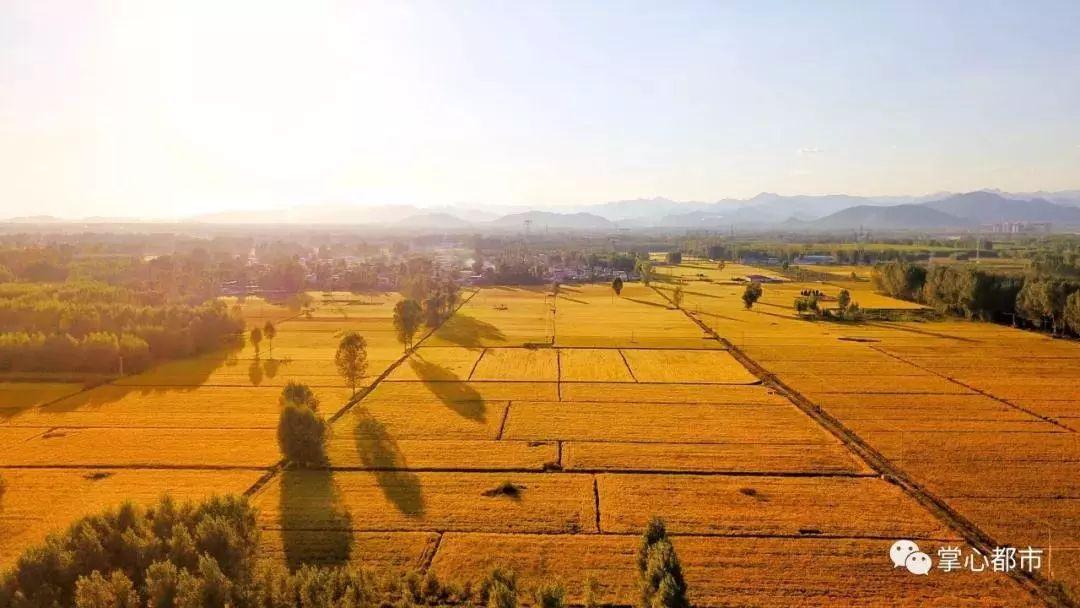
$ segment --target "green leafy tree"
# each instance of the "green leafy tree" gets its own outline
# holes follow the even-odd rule
[[[873,271],[872,278],[875,289],[894,297],[914,301],[923,290],[927,275],[926,269],[920,266],[900,261],[890,261],[876,266]]]
[[[684,298],[684,292],[682,284],[676,286],[673,292],[672,296],[672,300],[674,304],[677,308],[681,308]]]
[[[456,283],[448,282],[443,301],[446,309],[446,317],[450,316],[455,310],[460,301],[461,295],[460,288]]]
[[[647,286],[650,284],[653,278],[653,268],[651,262],[646,259],[639,259],[636,263],[636,269],[640,277],[643,284]]]
[[[745,307],[749,311],[753,306],[761,296],[763,291],[761,284],[757,282],[752,282],[747,284],[741,297]]]
[[[301,466],[318,466],[326,463],[326,445],[329,438],[329,426],[321,416],[307,404],[287,402],[281,411],[277,435],[279,446],[284,457]]]
[[[664,521],[654,517],[650,522],[642,537],[637,556],[640,589],[639,608],[689,608],[690,605],[686,595],[687,589],[680,562],[673,546],[667,536]]]
[[[177,565],[169,561],[158,561],[151,564],[146,570],[145,583],[146,598],[148,606],[159,607],[170,607],[175,605],[179,589],[180,571]]]
[[[621,292],[624,284],[622,279],[619,277],[615,277],[612,282],[611,286],[616,296],[621,296]]]
[[[424,299],[422,309],[425,324],[429,327],[434,328],[440,324],[443,318],[444,312],[444,297],[440,294],[434,294]]]
[[[366,373],[368,365],[367,345],[365,339],[356,332],[351,331],[342,336],[335,354],[335,365],[339,374],[343,377],[352,390],[352,394],[355,395],[357,385]]]
[[[90,575],[80,577],[76,583],[75,592],[75,608],[137,608],[141,606],[139,596],[135,590],[132,582],[122,571],[116,570],[106,579],[99,571],[95,570]]]
[[[399,301],[395,306],[393,322],[397,334],[398,340],[402,342],[406,351],[411,347],[415,336],[422,322],[422,310],[415,300],[409,299]]]
[[[290,403],[301,404],[306,405],[312,409],[317,411],[319,406],[319,401],[309,386],[303,383],[295,381],[289,381],[283,388],[279,400],[279,406],[284,407]]]
[[[851,303],[851,293],[846,289],[841,289],[837,298],[837,305],[841,316],[843,316]]]
[[[1067,297],[1063,313],[1063,319],[1066,325],[1076,334],[1080,334],[1080,291],[1075,291]]]
[[[1057,335],[1064,314],[1069,293],[1069,286],[1063,281],[1051,279],[1036,279],[1026,281],[1016,297],[1016,312],[1021,316],[1037,326],[1041,326],[1049,319],[1052,332]]]

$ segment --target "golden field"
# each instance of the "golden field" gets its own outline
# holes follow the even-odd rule
[[[202,499],[215,494],[244,492],[263,472],[247,470],[213,471],[203,470],[109,469],[71,469],[59,467],[29,469],[0,468],[0,473],[6,481],[6,489],[0,497],[0,544],[0,570],[9,567],[27,547],[42,542],[49,532],[62,530],[70,521],[117,505],[126,500],[147,504],[155,502],[166,492],[178,499]]]
[[[513,566],[527,585],[555,577],[566,583],[572,602],[582,603],[589,578],[601,603],[625,605],[635,602],[637,537],[652,515],[665,517],[682,561],[694,606],[1030,605],[1034,598],[1010,578],[990,573],[914,576],[893,570],[886,557],[891,538],[908,537],[929,548],[963,542],[954,527],[882,475],[785,395],[773,378],[803,395],[986,531],[1007,540],[1032,538],[1019,520],[1027,515],[1048,522],[1055,552],[1078,546],[1067,502],[1079,500],[1074,466],[1080,462],[1064,416],[1037,417],[1033,411],[1080,414],[1071,396],[1038,395],[1023,374],[1066,372],[1072,351],[1053,345],[1055,356],[1024,358],[1044,343],[1021,335],[1011,349],[1012,330],[959,322],[830,324],[798,320],[790,306],[799,284],[768,285],[754,310],[743,310],[735,277],[760,271],[730,263],[722,273],[702,262],[658,269],[665,277],[649,287],[629,282],[619,297],[606,285],[512,288],[483,288],[406,356],[391,329],[392,295],[317,294],[313,314],[281,322],[272,353],[264,340],[258,359],[251,345],[196,359],[169,363],[137,376],[49,401],[31,400],[0,419],[0,471],[11,488],[0,504],[0,532],[26,528],[0,556],[9,561],[49,528],[127,496],[148,500],[167,490],[183,497],[211,491],[251,491],[263,533],[261,557],[288,564],[352,562],[398,569],[429,567],[446,580],[476,579],[497,563]],[[280,386],[292,378],[312,385],[333,421],[327,469],[271,469],[279,458],[274,435]],[[333,350],[342,332],[353,328],[368,338],[371,355],[367,384],[388,373],[356,402],[333,370]],[[1013,375],[952,363],[984,345],[1029,361]],[[29,513],[27,505],[40,500],[60,502],[56,517]],[[991,459],[1008,435],[1024,443],[1009,458]],[[1027,406],[989,393],[998,385],[1016,387]],[[668,301],[675,280],[685,280],[683,311]],[[856,301],[877,302],[867,282],[859,281]],[[1057,576],[1080,571],[1063,557]],[[726,341],[716,340],[692,319],[716,331]],[[113,474],[93,481],[83,476],[95,471]],[[761,368],[740,364],[739,351]]]
[[[372,377],[401,356],[401,347],[392,335],[392,309],[396,293],[371,298],[369,303],[326,309],[317,296],[311,318],[251,297],[239,304],[249,326],[260,326],[269,319],[277,323],[278,334],[272,346],[264,339],[257,358],[251,341],[199,357],[163,363],[146,372],[90,388],[70,383],[0,383],[0,475],[7,486],[0,498],[0,568],[6,568],[24,549],[80,516],[96,512],[127,499],[150,503],[166,493],[182,499],[246,491],[281,458],[276,442],[280,387],[291,379],[312,384],[325,412],[338,411],[349,399],[351,394],[333,368],[332,355],[343,330],[362,330],[369,341]]]
[[[1052,548],[1052,552],[1068,562],[1080,547],[1080,512],[1076,432],[1080,429],[1079,344],[998,325],[953,319],[934,321],[876,321],[844,323],[802,320],[795,315],[792,294],[804,289],[820,289],[820,283],[765,284],[762,300],[751,310],[745,310],[735,291],[716,283],[690,280],[684,307],[782,382],[826,412],[999,543]],[[1080,589],[1080,570],[1054,567],[1053,579]],[[852,289],[853,299],[864,306],[880,304],[848,283],[837,280],[828,284]],[[729,270],[742,274],[746,269],[730,263]],[[709,274],[715,281],[723,280],[719,273]]]
[[[1004,575],[953,572],[948,576],[914,577],[881,565],[882,543],[878,539],[758,538],[679,536],[673,542],[682,562],[693,606],[872,606],[881,605],[913,607],[929,605],[968,606],[1039,606],[1038,602]],[[498,563],[513,567],[528,586],[554,577],[566,582],[570,601],[584,602],[586,585],[592,584],[597,602],[631,606],[639,596],[635,561],[639,538],[635,535],[511,535],[450,532],[445,534],[431,567],[444,579],[454,580],[464,573],[483,571]],[[925,545],[933,552],[939,544]]]
[[[82,384],[74,383],[0,382],[0,420],[14,414],[20,409],[44,405],[80,392],[84,388]]]

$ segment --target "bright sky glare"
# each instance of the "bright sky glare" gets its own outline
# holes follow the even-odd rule
[[[175,217],[226,209],[257,209],[327,203],[436,205],[457,202],[553,206],[652,196],[698,201],[750,196],[762,190],[788,193],[912,194],[991,187],[1013,190],[1080,188],[1080,2],[927,1],[923,2],[524,2],[363,2],[6,0],[0,4],[0,217],[22,215]]]

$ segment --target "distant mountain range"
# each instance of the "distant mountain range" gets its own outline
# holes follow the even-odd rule
[[[864,229],[894,231],[966,230],[1000,222],[1051,222],[1056,230],[1080,229],[1080,190],[1052,192],[1008,193],[993,189],[958,194],[945,192],[919,196],[860,197],[841,194],[787,196],[765,192],[748,199],[723,199],[715,202],[679,201],[663,198],[646,198],[541,210],[520,206],[499,206],[463,204],[427,208],[409,205],[368,206],[337,204],[298,206],[290,209],[270,211],[229,211],[192,217],[186,221],[210,224],[265,224],[288,223],[381,226],[398,231],[457,232],[470,230],[521,231],[569,230],[608,232],[620,229],[663,230],[751,230],[831,231]],[[7,219],[9,223],[43,224],[65,221],[46,216]],[[83,218],[80,222],[118,223],[125,221],[115,218]]]
[[[1025,200],[1007,198],[999,194],[984,191],[947,196],[943,199],[917,204],[905,204],[886,206],[859,205],[845,209],[808,223],[801,228],[820,230],[844,230],[861,228],[879,230],[929,230],[937,228],[976,228],[982,225],[1009,222],[1048,222],[1059,227],[1080,227],[1080,207],[1059,205],[1040,198]]]

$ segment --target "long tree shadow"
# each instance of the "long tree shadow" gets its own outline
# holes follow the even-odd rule
[[[424,502],[421,485],[418,476],[414,473],[406,470],[407,464],[398,444],[389,433],[384,425],[373,417],[365,408],[359,408],[355,414],[358,420],[354,433],[356,451],[363,466],[372,470],[386,498],[393,503],[399,511],[409,517],[418,518],[424,515]]]
[[[623,299],[634,302],[647,305],[661,308],[666,309],[670,306],[661,303],[651,302],[644,300],[633,298],[627,297]]]
[[[162,362],[141,374],[123,377],[114,382],[97,386],[38,407],[18,408],[7,417],[16,417],[20,413],[35,410],[41,413],[61,413],[94,409],[122,400],[132,393],[143,395],[159,393],[178,393],[198,390],[218,368],[239,364],[235,355],[243,345],[231,344],[210,353],[193,357]],[[182,377],[184,384],[179,384],[168,374],[176,374]],[[160,374],[167,374],[163,379]]]
[[[949,339],[962,342],[971,343],[979,343],[979,340],[927,330],[919,329],[910,327],[906,327],[894,324],[886,324],[875,322],[863,322],[862,324],[867,326],[884,328],[940,338]]]
[[[279,372],[282,365],[287,365],[292,361],[287,359],[284,360],[280,359],[274,359],[272,357],[263,362],[263,373],[267,379],[273,379]]]
[[[506,340],[505,334],[496,326],[459,312],[448,319],[438,330],[437,337],[448,342],[462,346],[471,347],[479,347],[493,341],[502,342]]]
[[[684,295],[689,295],[709,298],[720,299],[731,299],[730,296],[725,297],[725,296],[714,294],[710,294],[702,292],[689,290],[684,290]],[[673,292],[675,290],[664,287],[658,287],[658,289],[669,292]]]
[[[248,368],[248,378],[252,386],[258,386],[262,383],[264,372],[259,358],[254,358],[251,362]]]
[[[347,563],[351,557],[353,544],[350,515],[341,504],[340,493],[334,481],[332,470],[287,469],[282,473],[280,506],[283,548],[286,563],[290,569],[295,569],[306,563],[325,565],[342,565]]]
[[[445,405],[463,417],[482,423],[486,418],[486,406],[480,393],[448,368],[426,360],[420,356],[416,356],[409,359],[410,366],[430,392],[434,395]]]

